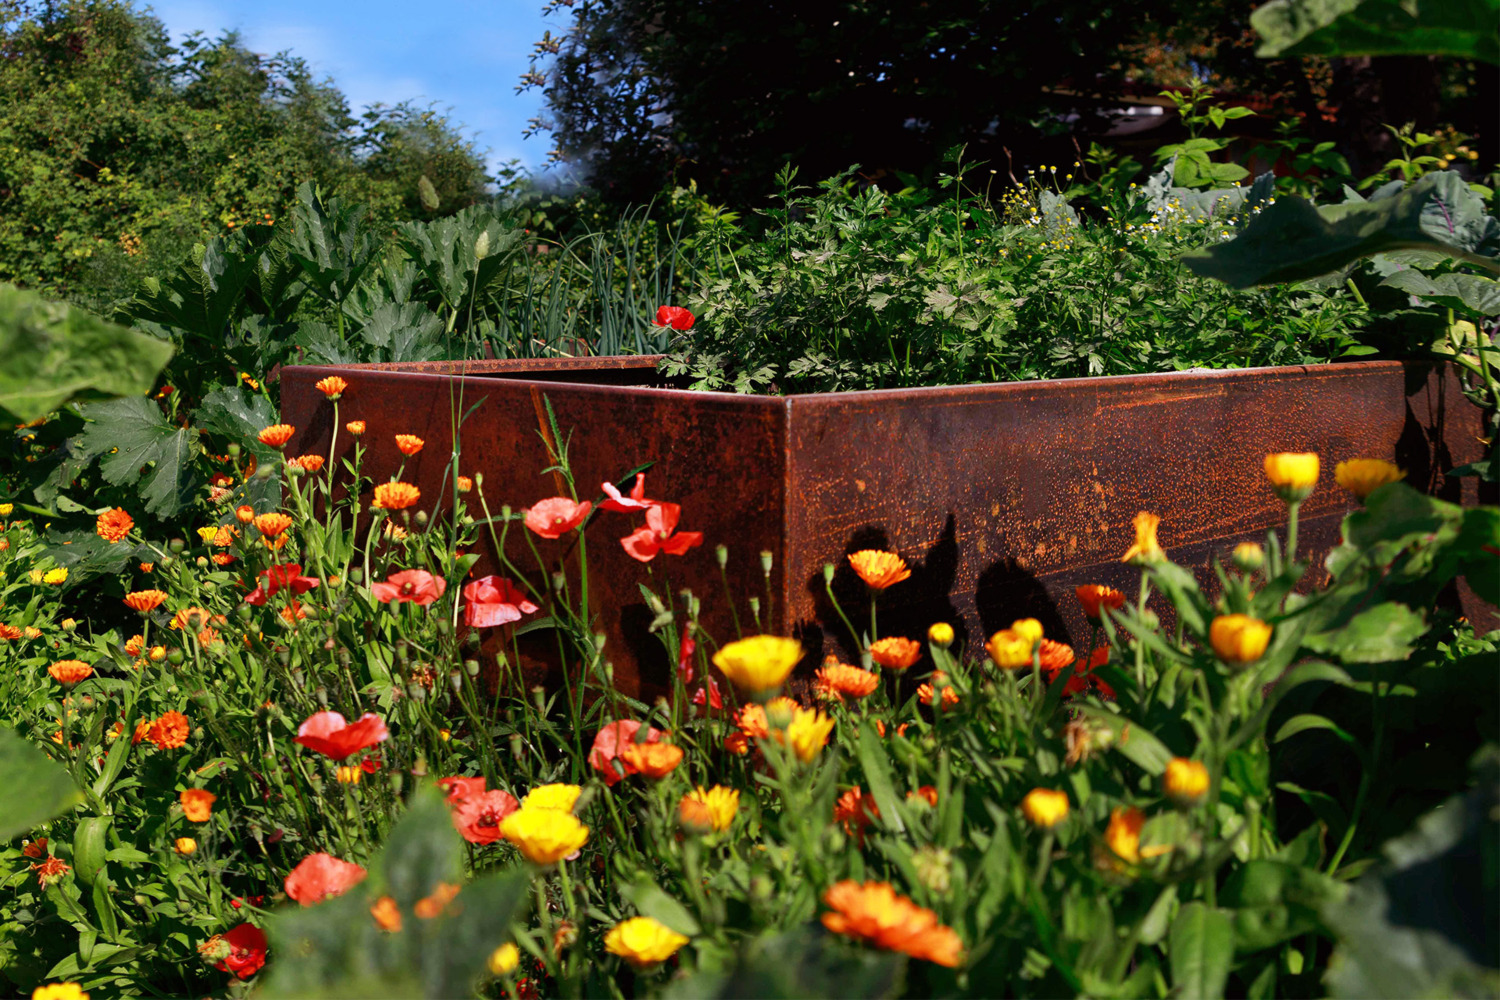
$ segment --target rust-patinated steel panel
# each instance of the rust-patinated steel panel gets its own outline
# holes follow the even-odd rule
[[[1142,509],[1162,516],[1161,540],[1177,561],[1206,570],[1210,557],[1279,523],[1283,509],[1265,485],[1260,462],[1269,451],[1319,451],[1323,478],[1303,509],[1303,552],[1327,552],[1351,503],[1332,481],[1335,462],[1351,457],[1395,457],[1418,487],[1473,504],[1473,481],[1444,478],[1446,470],[1479,457],[1479,416],[1446,369],[1400,361],[779,397],[752,397],[664,388],[653,358],[626,358],[287,368],[282,372],[284,418],[299,429],[291,451],[327,448],[332,410],[312,383],[335,370],[351,382],[339,419],[366,419],[372,469],[395,469],[400,460],[392,435],[418,433],[429,446],[407,465],[406,477],[435,498],[447,457],[452,413],[484,400],[464,428],[463,472],[484,471],[490,501],[520,508],[562,490],[537,474],[547,465],[542,399],[551,400],[585,499],[597,495],[598,484],[650,460],[649,495],[684,505],[683,529],[705,531],[706,544],[682,558],[657,556],[649,583],[690,588],[704,600],[705,624],[721,638],[734,635],[711,546],[728,544],[731,588],[740,599],[767,593],[758,552],[773,552],[770,627],[801,630],[815,650],[849,653],[823,592],[822,565],[840,563],[836,584],[857,624],[867,620],[861,591],[842,557],[862,547],[894,547],[914,565],[913,579],[890,591],[881,603],[881,632],[919,636],[933,620],[951,620],[972,642],[1024,614],[1041,618],[1051,633],[1085,643],[1088,633],[1070,592],[1078,583],[1099,582],[1134,589],[1136,573],[1117,559],[1133,538],[1132,518]],[[650,697],[667,682],[669,657],[644,630],[649,617],[636,585],[646,574],[617,544],[637,521],[605,513],[588,532],[594,596],[622,690]],[[511,557],[530,566],[523,543]]]

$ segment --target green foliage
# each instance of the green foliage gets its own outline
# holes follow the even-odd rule
[[[482,199],[487,179],[480,156],[441,115],[406,105],[372,108],[356,120],[341,93],[294,56],[252,54],[232,32],[212,40],[196,34],[175,49],[158,21],[125,0],[70,0],[57,4],[9,6],[0,18],[0,147],[8,152],[0,164],[0,280],[48,288],[106,310],[144,277],[163,275],[192,246],[252,225],[287,222],[299,183],[311,182],[371,206],[382,225],[452,211]],[[423,175],[440,190],[437,210],[421,207],[417,187]]]
[[[723,226],[694,237],[701,278],[685,302],[699,318],[664,366],[668,374],[688,374],[699,388],[792,392],[876,388],[1332,360],[1350,348],[1364,306],[1338,291],[1289,290],[1239,295],[1191,276],[1174,259],[1183,249],[1219,242],[1261,208],[1269,183],[1207,192],[1172,186],[1170,168],[1139,189],[1129,188],[1081,213],[1047,182],[1012,190],[994,201],[953,177],[944,199],[912,187],[893,192],[835,177],[810,196],[783,173],[780,207],[766,212],[763,230]]]
[[[0,284],[0,355],[7,359],[0,371],[0,407],[22,421],[33,421],[67,403],[147,393],[172,354],[172,346],[150,336],[109,323],[78,308]]]
[[[0,728],[0,771],[7,778],[0,796],[0,845],[6,843],[82,803],[85,797],[62,766],[48,759],[40,748],[9,728]]]
[[[1409,3],[1398,0],[1273,0],[1256,9],[1249,21],[1261,40],[1257,56],[1279,59],[1290,56],[1415,56],[1438,55],[1500,63],[1500,34],[1495,27],[1500,19],[1500,4],[1493,0],[1423,0]]]
[[[267,930],[273,947],[280,956],[259,994],[268,998],[450,997],[471,995],[477,983],[490,978],[485,965],[492,951],[510,938],[510,923],[523,915],[531,874],[522,868],[486,876],[466,884],[436,917],[424,918],[413,913],[413,906],[446,884],[455,886],[463,881],[462,846],[441,796],[430,790],[416,797],[391,829],[381,852],[371,860],[369,877],[343,896],[314,908],[287,910],[272,919]],[[369,912],[375,899],[389,893],[403,917],[399,931],[381,930]]]

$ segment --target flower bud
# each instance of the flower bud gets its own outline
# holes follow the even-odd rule
[[[762,550],[759,555],[763,574],[767,576],[771,573],[774,557],[774,553],[769,550]]]
[[[236,457],[241,453],[241,446],[236,442],[230,442],[227,447],[227,453],[231,458]]]
[[[328,705],[328,692],[324,686],[320,685],[314,689],[314,696],[318,703],[322,708],[326,709]]]
[[[1179,806],[1187,808],[1200,804],[1205,798],[1209,789],[1210,777],[1205,765],[1199,761],[1182,758],[1172,758],[1167,763],[1163,776],[1163,790],[1166,796]]]
[[[826,584],[831,584],[836,572],[836,566],[832,563],[825,563],[823,567],[823,577]]]
[[[364,576],[362,568],[357,566],[350,568],[348,575],[349,580],[355,584],[359,584],[363,582]]]
[[[718,544],[715,549],[715,555],[717,563],[721,570],[727,566],[728,554],[727,546],[723,544]]]
[[[425,511],[420,510],[415,514],[414,519],[418,526],[425,526],[428,522],[428,516]]]
[[[1264,549],[1256,542],[1244,542],[1235,546],[1231,554],[1232,563],[1243,572],[1252,572],[1258,570],[1264,565],[1265,558]]]
[[[450,688],[456,696],[462,691],[462,673],[457,669],[452,669],[449,673],[449,682]]]
[[[464,662],[464,671],[471,677],[477,677],[479,673],[480,665],[478,661],[473,659],[466,659]]]
[[[185,653],[179,648],[174,648],[168,653],[166,658],[168,663],[173,666],[179,666],[183,664],[185,660]]]
[[[175,554],[179,554],[185,550],[185,542],[180,538],[172,538],[168,544],[168,550]]]
[[[950,624],[943,622],[933,623],[928,630],[929,641],[942,648],[946,648],[951,645],[955,637],[954,629]]]

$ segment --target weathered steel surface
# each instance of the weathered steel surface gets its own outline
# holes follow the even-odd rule
[[[1394,457],[1420,487],[1472,504],[1472,481],[1444,479],[1445,470],[1478,457],[1479,418],[1446,370],[1394,362],[1072,380],[767,398],[587,383],[604,377],[659,385],[651,357],[551,362],[545,378],[531,361],[471,362],[460,381],[428,366],[355,366],[337,369],[351,383],[339,419],[366,419],[371,471],[397,468],[394,433],[416,433],[430,442],[405,473],[433,501],[446,463],[452,413],[484,400],[463,429],[463,472],[483,471],[492,509],[505,501],[517,509],[562,491],[554,476],[544,480],[543,399],[551,400],[584,498],[596,497],[599,484],[649,460],[648,495],[683,505],[683,529],[705,531],[705,545],[683,557],[657,556],[649,576],[617,543],[640,519],[605,512],[588,531],[592,598],[622,690],[649,697],[667,683],[670,658],[644,629],[650,618],[636,583],[691,589],[703,599],[705,625],[721,638],[734,635],[711,547],[728,544],[730,584],[746,622],[745,597],[767,594],[758,552],[772,551],[770,627],[801,629],[814,650],[848,652],[848,642],[824,596],[822,564],[839,563],[835,586],[855,623],[867,621],[863,592],[842,557],[862,547],[893,547],[914,566],[913,579],[890,590],[881,603],[881,632],[919,636],[933,620],[951,620],[972,642],[1024,614],[1041,618],[1051,633],[1084,643],[1089,635],[1070,592],[1076,584],[1100,581],[1133,590],[1137,573],[1117,560],[1133,538],[1132,518],[1143,509],[1162,516],[1161,541],[1179,562],[1200,566],[1239,540],[1257,539],[1284,514],[1261,473],[1262,456],[1271,451],[1318,451],[1324,476],[1303,509],[1303,551],[1326,552],[1352,503],[1332,481],[1335,462],[1351,457]],[[334,368],[291,367],[282,372],[284,419],[299,429],[291,453],[327,446],[332,408],[311,385]],[[530,566],[530,556],[513,529],[511,558]],[[558,553],[560,543],[542,542],[545,555]]]

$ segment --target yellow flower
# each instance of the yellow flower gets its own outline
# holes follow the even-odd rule
[[[780,688],[803,654],[803,649],[798,640],[768,635],[758,635],[727,644],[714,654],[713,662],[732,683],[751,696],[768,694]]]
[[[362,778],[363,772],[362,767],[355,765],[341,765],[336,768],[336,777],[339,783],[344,784],[359,784]]]
[[[608,932],[605,938],[605,947],[608,952],[621,956],[637,968],[644,968],[661,963],[677,952],[689,939],[649,917],[634,917],[617,925]]]
[[[12,513],[14,509],[14,505],[11,503],[0,504],[0,517],[9,517]]]
[[[517,810],[503,819],[499,828],[501,835],[515,845],[529,860],[539,865],[553,864],[580,850],[587,840],[590,829],[570,813],[555,809],[530,807]]]
[[[1206,796],[1209,788],[1210,778],[1205,765],[1198,761],[1175,757],[1168,761],[1163,777],[1163,787],[1166,795],[1180,806],[1198,805]]]
[[[507,942],[494,950],[488,958],[487,965],[492,975],[499,976],[509,975],[519,966],[520,960],[519,950],[515,944]]]
[[[1236,545],[1231,554],[1231,559],[1235,566],[1241,570],[1247,572],[1258,570],[1263,566],[1265,557],[1262,546],[1254,542],[1243,542]]]
[[[1028,821],[1039,828],[1046,829],[1054,828],[1065,820],[1069,812],[1069,800],[1065,791],[1036,788],[1027,793],[1021,803],[1021,811]]]
[[[819,753],[825,745],[834,726],[834,720],[820,710],[798,708],[794,713],[792,721],[785,730],[786,738],[798,758],[804,763],[810,763]]]
[[[1160,516],[1144,511],[1138,513],[1134,519],[1133,524],[1136,534],[1134,543],[1121,558],[1122,562],[1148,563],[1161,561],[1166,556],[1157,539],[1157,532],[1160,522]]]
[[[1379,459],[1353,459],[1336,464],[1335,476],[1338,484],[1362,502],[1377,488],[1404,478],[1407,473],[1393,463]]]
[[[1113,809],[1104,837],[1106,845],[1118,858],[1133,864],[1139,863],[1141,859],[1140,844],[1140,834],[1145,822],[1145,816],[1138,808],[1121,806]]]
[[[1299,502],[1304,499],[1313,491],[1319,476],[1319,457],[1317,453],[1274,453],[1266,456],[1264,460],[1265,472],[1276,494],[1288,503]]]
[[[955,635],[954,629],[949,623],[939,622],[932,625],[927,632],[929,641],[943,648],[947,648],[954,641]]]
[[[522,808],[552,809],[567,812],[572,811],[581,793],[581,786],[557,783],[535,787],[525,796],[521,804]]]
[[[47,571],[43,576],[43,582],[47,584],[54,585],[63,583],[68,577],[68,568],[60,567]]]
[[[1216,654],[1224,661],[1231,664],[1248,664],[1260,658],[1266,650],[1273,630],[1271,625],[1244,614],[1230,614],[1215,618],[1210,626],[1210,642]]]
[[[89,1000],[89,994],[81,989],[78,983],[66,982],[39,986],[32,992],[32,1000]]]
[[[217,526],[208,526],[196,529],[197,533],[205,544],[211,542],[217,535],[219,530]]]
[[[703,806],[703,814],[714,831],[722,832],[731,826],[737,811],[739,796],[738,790],[716,785],[708,790],[700,786],[683,797],[683,803],[693,802]]]
[[[176,853],[186,856],[195,853],[197,849],[197,845],[195,839],[187,837],[176,838],[173,845]]]
[[[1033,618],[1027,618],[1013,621],[1010,627],[1011,631],[1028,640],[1033,646],[1043,638],[1043,628],[1039,621]]]
[[[996,665],[1004,669],[1015,669],[1032,664],[1034,643],[1026,637],[1016,633],[1014,629],[1005,629],[994,633],[986,644],[985,648],[991,659]]]

